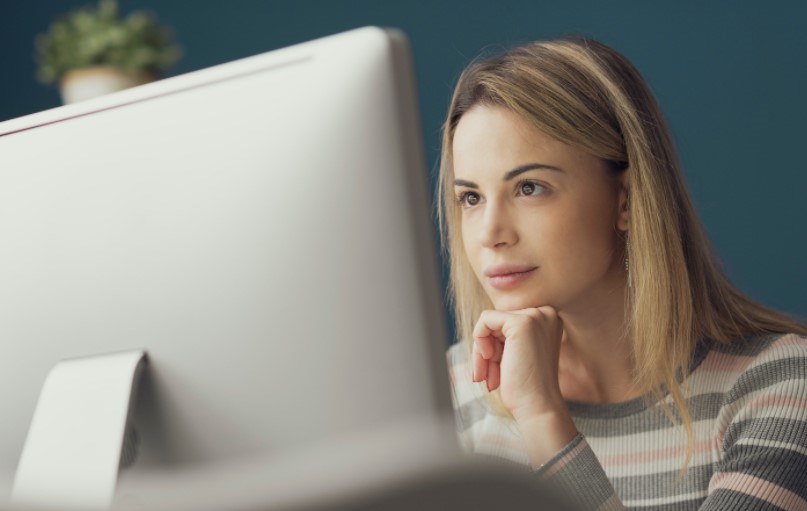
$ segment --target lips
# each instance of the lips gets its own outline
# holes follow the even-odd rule
[[[527,272],[537,268],[537,267],[533,265],[515,264],[506,263],[489,266],[484,271],[484,275],[488,277],[497,277]]]
[[[515,272],[494,276],[488,277],[487,281],[491,286],[500,290],[505,290],[519,286],[529,280],[537,271],[537,267],[526,271],[520,272]]]

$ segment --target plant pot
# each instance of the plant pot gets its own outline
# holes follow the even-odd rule
[[[97,66],[70,71],[65,74],[60,83],[60,90],[63,103],[67,104],[77,102],[154,81],[156,77],[150,73],[129,73],[110,66]]]

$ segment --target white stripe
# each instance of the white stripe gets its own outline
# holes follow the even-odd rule
[[[666,504],[690,500],[705,498],[708,494],[707,490],[703,490],[701,491],[667,497],[650,499],[628,500],[622,502],[626,507],[631,506],[649,506]]]
[[[803,446],[796,444],[785,442],[757,439],[745,439],[745,438],[736,442],[736,445],[743,445],[758,446],[780,448],[790,450],[798,453],[807,456],[807,449]]]
[[[666,427],[637,433],[606,437],[598,437],[587,435],[587,439],[598,456],[621,455],[630,455],[655,450],[675,447],[681,445],[686,445],[686,438],[685,431],[681,425],[674,428],[670,422],[666,422]],[[693,422],[693,430],[696,442],[713,438],[715,425],[714,418],[708,418]],[[666,417],[661,416],[663,421],[667,421]]]
[[[712,393],[724,394],[742,373],[742,371],[699,370],[697,369],[686,382],[694,389],[696,389],[696,395],[700,395]]]

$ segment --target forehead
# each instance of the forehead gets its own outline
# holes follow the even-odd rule
[[[551,137],[533,126],[520,116],[505,108],[485,105],[476,105],[462,116],[455,130],[452,148],[455,178],[479,178],[492,174],[497,176],[515,167],[530,163],[540,163],[560,167],[568,174],[572,174],[583,166],[599,165],[598,159]]]

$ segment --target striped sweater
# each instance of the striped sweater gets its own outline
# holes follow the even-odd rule
[[[766,334],[727,347],[703,341],[695,351],[686,384],[691,389],[687,402],[694,421],[695,451],[683,479],[678,477],[686,452],[686,437],[681,427],[674,427],[662,412],[659,401],[649,407],[646,396],[615,404],[599,404],[565,401],[579,434],[534,474],[578,503],[582,509],[722,510],[759,509],[807,510],[807,338],[791,334]],[[527,451],[516,423],[491,413],[484,399],[484,382],[473,383],[466,344],[451,345],[447,352],[458,433],[462,445],[467,452],[503,458],[529,467]]]

